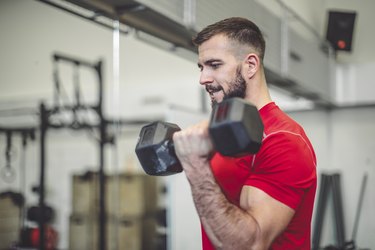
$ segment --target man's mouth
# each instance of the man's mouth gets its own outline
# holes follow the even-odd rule
[[[222,87],[218,86],[219,87],[207,86],[206,87],[206,91],[210,94],[208,95],[212,96],[216,93],[223,90]]]
[[[218,86],[219,87],[210,86],[206,86],[206,90],[208,93],[210,97],[212,103],[216,103],[217,102],[221,99],[220,94],[223,90],[222,87]]]

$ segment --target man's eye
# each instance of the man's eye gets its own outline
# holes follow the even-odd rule
[[[220,64],[211,64],[211,66],[214,70],[215,69],[219,68]]]

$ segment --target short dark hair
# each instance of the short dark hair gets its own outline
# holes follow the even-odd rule
[[[253,48],[261,59],[263,62],[265,50],[265,41],[261,32],[257,25],[251,21],[245,18],[237,17],[232,17],[217,22],[208,26],[198,33],[192,40],[193,44],[197,46],[200,45],[214,36],[220,34],[224,35],[230,39],[239,43],[247,45]]]

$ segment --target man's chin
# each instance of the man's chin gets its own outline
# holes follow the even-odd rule
[[[214,106],[222,101],[222,99],[219,100],[217,99],[212,98],[211,101],[212,108]]]
[[[216,104],[221,103],[224,99],[223,98],[221,99],[217,100],[219,99],[211,99],[211,105],[213,108]]]
[[[210,94],[211,102],[212,104],[217,103],[218,103],[222,102],[225,98],[225,93],[224,95],[222,91],[219,91],[215,93],[211,95]]]

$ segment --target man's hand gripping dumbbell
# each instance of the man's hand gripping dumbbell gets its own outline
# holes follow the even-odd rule
[[[197,141],[195,147],[181,147],[182,152],[177,156],[174,147],[173,134],[181,129],[177,125],[165,122],[154,122],[147,125],[141,129],[137,145],[135,150],[142,167],[147,174],[159,176],[175,174],[181,172],[182,168],[180,163],[179,158],[189,155],[189,150],[199,151],[202,157],[208,157],[214,150],[225,156],[235,156],[245,154],[254,154],[260,149],[263,133],[263,124],[256,107],[240,98],[231,98],[218,103],[213,109],[207,131],[207,122],[200,123],[194,126],[200,128],[202,133],[210,137],[210,140],[201,140]]]

